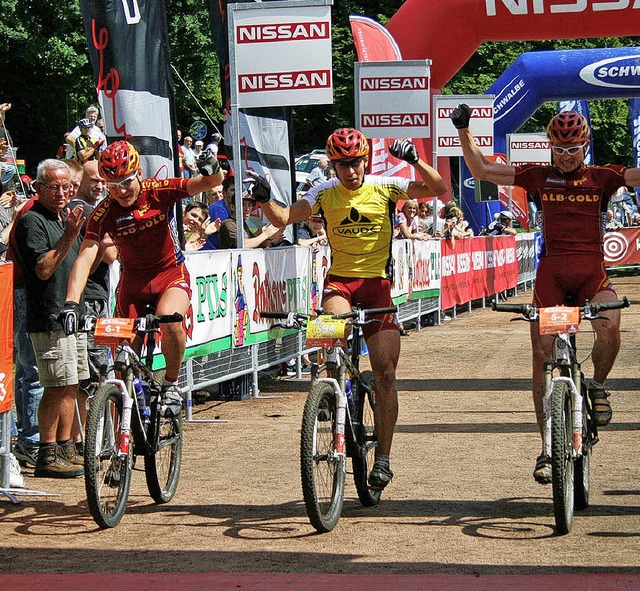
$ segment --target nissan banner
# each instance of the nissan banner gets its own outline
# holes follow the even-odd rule
[[[292,2],[270,2],[268,11],[245,4],[229,5],[229,35],[230,61],[236,75],[232,81],[238,108],[244,108],[322,104],[333,103],[332,80],[331,28],[331,0],[308,0]]]
[[[479,148],[486,157],[494,154],[493,111],[493,95],[439,95],[434,97],[434,117],[436,141],[435,150],[438,156],[463,156],[457,129],[450,120],[451,112],[461,103],[467,104],[471,110],[470,129]]]
[[[355,92],[356,126],[368,136],[379,138],[397,138],[401,137],[426,138],[430,137],[431,124],[430,119],[430,60],[416,60],[392,62],[355,62]]]

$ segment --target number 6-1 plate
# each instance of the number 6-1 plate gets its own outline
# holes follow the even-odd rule
[[[135,334],[134,327],[135,319],[119,318],[99,318],[96,322],[94,333],[94,340],[96,344],[103,345],[111,345],[116,344],[123,339],[132,340]]]
[[[345,337],[346,327],[346,319],[336,319],[330,316],[325,315],[321,315],[310,320],[307,325],[306,336],[306,342],[309,347],[345,346],[346,341]]]
[[[572,307],[559,306],[557,307],[544,308],[539,310],[539,335],[552,335],[564,333],[577,333],[580,320],[580,308]]]

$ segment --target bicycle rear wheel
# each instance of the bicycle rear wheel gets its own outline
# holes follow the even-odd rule
[[[571,392],[566,382],[554,382],[551,398],[552,416],[551,426],[552,446],[552,483],[554,512],[557,532],[561,535],[568,533],[571,529],[574,511],[574,466],[572,444],[573,423],[572,418]]]
[[[360,375],[361,382],[358,386],[357,393],[357,412],[353,426],[358,447],[357,453],[352,460],[354,480],[360,502],[364,507],[376,506],[380,500],[381,491],[369,488],[368,477],[375,460],[375,451],[377,444],[377,436],[374,421],[375,395],[376,397],[375,385],[372,371],[364,371]]]
[[[181,467],[182,446],[183,442],[182,431],[182,414],[167,418],[159,416],[157,405],[153,410],[147,433],[149,442],[154,451],[144,456],[145,473],[148,490],[154,501],[159,504],[166,503],[172,499],[177,489]]]
[[[592,442],[592,438],[589,427],[590,422],[587,405],[587,393],[585,388],[584,390],[582,407],[583,425],[583,447],[582,454],[575,462],[575,491],[574,498],[576,510],[581,510],[587,508],[589,504],[590,478],[590,463]]]
[[[131,480],[133,451],[133,443],[129,448],[129,454],[125,456],[119,455],[122,421],[122,394],[116,386],[108,384],[98,390],[92,399],[87,418],[84,454],[84,468],[85,486],[88,504],[91,514],[97,524],[103,528],[111,528],[117,526],[125,512]]]
[[[336,404],[334,390],[330,384],[323,382],[317,382],[311,388],[306,401],[303,415],[301,433],[301,480],[306,511],[313,527],[320,532],[327,532],[333,529],[339,520],[343,504],[345,477],[345,455],[335,455],[334,438],[336,419]]]

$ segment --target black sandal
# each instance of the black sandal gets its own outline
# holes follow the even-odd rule
[[[612,411],[610,403],[608,400],[609,393],[601,388],[589,390],[589,397],[593,406],[593,417],[594,421],[597,426],[606,426],[610,421],[612,417]]]

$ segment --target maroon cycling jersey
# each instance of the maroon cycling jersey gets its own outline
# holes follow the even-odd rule
[[[543,166],[539,165],[526,164],[516,166],[515,180],[514,184],[525,189],[538,208],[537,223],[541,230],[543,242],[542,249],[542,256],[561,256],[577,254],[596,254],[603,256],[603,239],[607,207],[610,196],[621,186],[625,184],[624,175],[627,168],[617,165],[596,166],[590,165],[583,165],[571,173],[564,173],[552,165]]]
[[[131,208],[122,207],[114,198],[108,197],[97,206],[88,221],[84,239],[99,241],[108,232],[118,246],[119,258],[123,273],[136,273],[149,276],[182,263],[184,259],[177,236],[176,222],[171,206],[187,196],[187,179],[171,178],[166,180],[146,179],[141,181],[142,188],[138,200]]]

